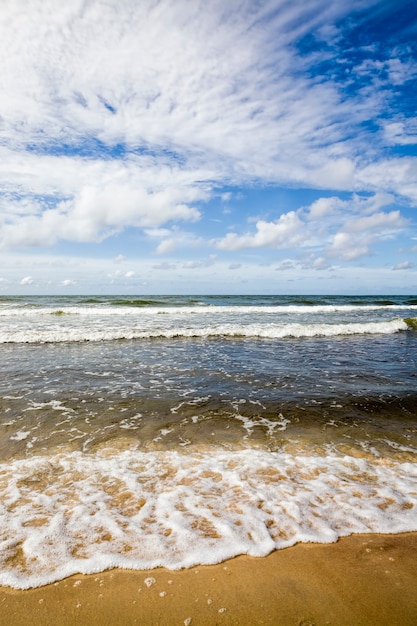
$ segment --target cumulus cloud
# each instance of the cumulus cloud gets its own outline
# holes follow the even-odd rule
[[[378,212],[372,215],[356,218],[346,220],[341,230],[335,234],[326,252],[331,256],[335,256],[350,261],[360,257],[370,255],[370,246],[374,241],[389,238],[408,225],[408,221],[402,217],[399,211],[393,211],[388,213]]]
[[[417,202],[417,158],[411,157],[382,159],[363,167],[356,175],[356,184],[358,187],[370,189],[377,191],[382,189],[389,193],[394,193],[409,198],[413,203]]]
[[[409,261],[405,261],[397,264],[393,267],[393,270],[405,270],[409,269],[413,267],[413,264]]]
[[[319,198],[308,207],[308,212],[306,218],[311,221],[322,220],[328,221],[333,218],[338,219],[343,215],[355,214],[355,213],[363,215],[373,214],[380,209],[393,203],[395,199],[393,195],[378,191],[367,196],[353,194],[352,198],[348,200],[344,200],[336,196]]]
[[[349,232],[356,233],[366,231],[392,232],[392,230],[396,231],[405,227],[408,221],[402,217],[399,210],[387,213],[381,212],[371,215],[350,220],[345,224],[344,229]]]
[[[177,179],[174,170],[157,165],[151,160],[133,158],[126,163],[112,162],[95,163],[85,159],[68,157],[64,159],[48,156],[36,159],[31,155],[25,155],[18,160],[7,150],[3,150],[4,160],[0,166],[0,181],[6,186],[18,183],[22,169],[32,168],[33,183],[29,180],[30,185],[23,207],[20,198],[16,201],[7,196],[0,197],[0,206],[5,207],[0,221],[1,225],[0,242],[3,246],[29,246],[52,245],[61,239],[80,242],[99,241],[129,226],[145,228],[158,226],[173,221],[197,221],[201,213],[189,203],[205,195],[204,189],[191,188],[179,171]],[[55,204],[48,204],[40,191],[52,195],[55,184],[60,190],[60,195]],[[152,177],[158,168],[159,183],[150,186],[146,176]],[[48,176],[49,169],[54,173]]]
[[[21,285],[29,285],[33,283],[33,279],[32,276],[25,276],[20,282]]]
[[[313,260],[313,261],[311,265],[314,269],[319,270],[324,270],[329,269],[330,265],[327,259],[323,257],[318,257]]]
[[[320,198],[307,207],[302,207],[296,211],[284,213],[275,221],[257,220],[255,226],[257,231],[240,235],[234,232],[229,233],[223,238],[215,242],[218,249],[232,251],[247,248],[273,248],[290,249],[311,248],[320,252],[314,254],[310,266],[320,269],[328,268],[330,258],[337,258],[348,261],[372,254],[372,243],[392,237],[408,227],[409,221],[402,216],[399,210],[385,212],[378,209],[392,203],[392,195],[381,193],[371,195],[363,197],[355,195],[348,201],[335,197]]]
[[[237,250],[245,248],[276,247],[292,247],[301,244],[306,238],[305,225],[294,210],[290,212],[282,215],[274,222],[268,222],[264,220],[258,220],[256,223],[256,233],[252,234],[248,233],[241,235],[234,233],[229,233],[221,240],[217,243],[217,247],[222,250]]]
[[[349,233],[343,232],[339,232],[333,237],[333,241],[327,250],[328,255],[337,257],[347,261],[351,261],[361,257],[369,255],[370,252],[368,244],[369,238],[364,238],[358,241],[358,237]]]
[[[194,248],[202,244],[203,239],[189,232],[180,230],[176,225],[170,229],[162,229],[158,228],[152,229],[146,229],[145,233],[150,239],[159,240],[155,250],[157,254],[161,255],[170,253],[179,248]]]
[[[313,220],[321,219],[329,215],[336,213],[339,209],[344,207],[346,204],[344,201],[337,197],[330,197],[326,198],[320,198],[312,204],[309,208],[309,212],[306,219]]]

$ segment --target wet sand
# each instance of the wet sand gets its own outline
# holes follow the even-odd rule
[[[66,625],[128,626],[135,623],[141,626],[206,625],[240,625],[271,624],[275,626],[385,626],[415,626],[417,622],[417,532],[399,535],[358,535],[342,539],[330,545],[305,544],[278,551],[264,558],[239,557],[215,566],[203,566],[175,572],[162,569],[147,571],[115,570],[88,576],[77,575],[54,584],[24,591],[0,587],[0,624],[18,626],[33,624],[37,626],[57,624]]]

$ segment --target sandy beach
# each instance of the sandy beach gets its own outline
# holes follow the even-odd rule
[[[200,625],[229,624],[245,626],[251,624],[271,624],[283,626],[331,625],[336,626],[414,626],[417,622],[417,532],[398,535],[356,535],[341,539],[335,544],[304,544],[277,551],[264,558],[239,557],[214,566],[202,566],[180,571],[157,570],[147,571],[128,571],[114,570],[87,576],[78,575],[44,587],[22,591],[0,587],[0,624],[19,626],[24,624],[101,625]]]

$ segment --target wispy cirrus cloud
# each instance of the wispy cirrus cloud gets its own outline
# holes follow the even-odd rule
[[[389,144],[406,146],[417,145],[417,117],[405,120],[393,122],[387,121],[384,125],[385,138]]]

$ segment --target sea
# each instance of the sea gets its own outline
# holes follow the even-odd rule
[[[301,542],[329,543],[354,533],[399,533],[417,530],[417,296],[35,296],[5,297],[0,297],[0,585],[21,589],[49,584],[76,573],[96,573],[115,567],[139,570],[160,567],[175,569],[222,562],[242,553],[257,558]]]

